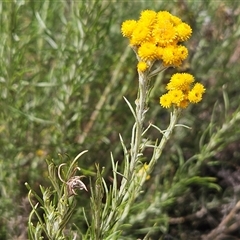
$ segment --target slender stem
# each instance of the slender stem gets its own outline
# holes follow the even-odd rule
[[[127,181],[124,181],[124,186],[121,186],[121,190],[123,189],[127,190],[122,197],[122,202],[126,202],[126,204],[119,220],[118,223],[119,224],[125,219],[128,214],[130,208],[132,203],[137,196],[141,187],[140,181],[136,175],[136,167],[138,160],[139,156],[141,153],[141,144],[143,132],[143,124],[145,116],[146,110],[146,102],[148,90],[147,73],[139,73],[139,88],[138,97],[136,100],[136,122],[133,127],[133,134],[131,144],[131,151],[130,166]]]
[[[181,111],[181,109],[179,108],[174,108],[173,112],[171,113],[169,126],[163,134],[162,138],[158,146],[155,147],[153,155],[151,160],[149,164],[149,171],[151,172],[155,164],[160,157],[165,146],[168,141],[169,140],[174,129],[177,121],[180,115]]]
[[[144,73],[139,73],[139,82],[138,97],[136,100],[135,121],[136,121],[132,129],[131,147],[130,154],[130,158],[125,160],[129,161],[129,168],[128,165],[124,166],[128,169],[127,173],[123,179],[119,191],[115,204],[120,205],[125,205],[121,212],[116,213],[116,209],[113,210],[109,215],[105,223],[109,223],[111,221],[115,218],[119,218],[112,230],[117,229],[122,223],[128,214],[133,201],[134,201],[140,192],[141,188],[145,181],[147,175],[147,171],[143,172],[139,177],[137,167],[139,158],[141,155],[141,146],[142,138],[144,130],[143,128],[143,124],[147,110],[146,106],[149,87],[148,76],[148,72]],[[170,137],[178,119],[180,113],[180,109],[175,108],[171,114],[170,123],[161,140],[154,150],[152,158],[149,164],[149,170],[150,172],[161,155],[163,149]]]
[[[147,74],[141,73],[139,73],[139,95],[137,100],[136,101],[136,117],[137,117],[136,121],[135,136],[132,140],[131,147],[131,154],[130,171],[130,175],[133,172],[140,153],[140,149],[142,136],[143,130],[143,123],[145,116],[146,111],[145,106],[146,108],[147,88]]]

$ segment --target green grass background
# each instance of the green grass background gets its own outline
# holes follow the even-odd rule
[[[238,1],[231,0],[225,1],[146,1],[20,1],[0,1],[0,171],[0,239],[18,239],[26,233],[28,215],[30,211],[26,196],[28,191],[24,185],[26,181],[38,192],[40,184],[48,186],[46,158],[53,159],[57,164],[73,158],[84,149],[90,150],[79,162],[83,174],[92,178],[96,163],[105,168],[106,180],[111,176],[110,151],[121,163],[122,151],[118,136],[120,132],[125,140],[129,139],[134,119],[122,97],[124,96],[133,104],[136,98],[137,86],[136,57],[128,46],[128,41],[121,36],[120,28],[123,21],[129,19],[137,19],[141,10],[150,9],[157,11],[166,10],[179,17],[193,28],[193,35],[186,45],[189,50],[189,57],[179,69],[170,68],[154,80],[146,123],[151,122],[162,128],[167,126],[169,118],[169,111],[159,106],[159,96],[164,93],[164,87],[171,75],[177,71],[186,71],[195,75],[196,80],[204,84],[207,90],[202,102],[185,110],[179,122],[188,125],[191,129],[177,128],[156,168],[147,184],[145,193],[132,210],[129,219],[133,227],[125,229],[125,236],[135,239],[144,235],[156,221],[159,227],[153,231],[153,237],[169,234],[179,239],[189,228],[169,224],[168,219],[190,214],[203,206],[210,206],[215,212],[228,206],[239,198],[239,191],[236,187],[240,182],[237,176],[240,160],[239,101],[240,77],[240,7]],[[211,189],[209,183],[192,179],[190,183],[186,182],[190,177],[216,177],[216,182],[221,187],[221,191]],[[82,215],[77,209],[72,221],[84,232],[86,228]],[[89,194],[83,192],[77,198],[81,207],[89,208]],[[199,225],[191,227],[200,235],[211,230],[212,226]],[[154,139],[160,136],[152,129],[148,138]],[[146,211],[149,202],[155,202],[154,207]],[[222,214],[216,214],[216,220],[221,219]],[[164,192],[168,197],[164,199]]]

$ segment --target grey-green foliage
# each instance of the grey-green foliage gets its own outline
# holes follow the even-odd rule
[[[27,209],[20,210],[15,203],[27,195],[24,184],[27,180],[36,191],[39,184],[46,186],[48,182],[40,177],[47,171],[43,159],[48,155],[55,157],[60,152],[66,152],[71,156],[76,154],[84,148],[91,151],[82,164],[90,173],[94,168],[94,163],[97,162],[106,169],[103,177],[108,177],[111,164],[108,151],[116,152],[117,160],[121,157],[121,147],[119,143],[118,132],[126,139],[129,134],[132,124],[128,108],[122,98],[123,94],[133,103],[136,95],[135,55],[128,51],[120,64],[119,62],[127,47],[127,43],[120,34],[120,25],[124,20],[138,17],[142,9],[167,10],[181,17],[193,27],[193,36],[187,44],[190,48],[189,58],[184,67],[208,88],[203,103],[196,107],[188,109],[182,117],[182,122],[192,127],[192,131],[176,129],[174,140],[170,142],[151,180],[151,184],[162,191],[164,197],[172,182],[173,174],[183,162],[190,158],[185,165],[186,172],[175,177],[174,184],[186,174],[198,172],[200,164],[196,166],[198,157],[204,162],[220,163],[218,152],[226,150],[230,142],[237,142],[239,138],[238,121],[231,121],[231,114],[239,104],[239,61],[237,56],[239,32],[239,10],[238,1],[199,1],[47,1],[0,1],[0,135],[0,214],[0,239],[10,239],[24,231],[15,216],[23,216],[22,222],[26,221]],[[160,109],[158,104],[159,96],[165,91],[161,84],[171,74],[167,71],[162,82],[157,80],[149,102],[151,109],[146,120],[155,123],[162,122],[167,125],[166,111]],[[160,218],[158,212],[166,216],[161,209],[137,221],[134,214],[148,205],[148,201],[158,202],[148,184],[145,200],[139,199],[142,204],[134,206],[131,222],[143,223],[148,218],[152,226],[155,216],[165,226],[163,230],[167,231],[166,217]],[[79,144],[79,139],[102,96],[104,101],[83,144]],[[205,160],[200,150],[209,149],[208,143],[216,143],[218,128],[221,132],[220,148],[216,147]],[[227,112],[224,112],[224,105],[222,89],[228,94]],[[174,204],[177,198],[171,198],[160,203],[164,206]],[[208,127],[212,114],[212,106],[217,102],[211,128]],[[232,128],[224,132],[221,127],[225,123]],[[235,157],[225,160],[229,164],[236,161]],[[39,149],[44,151],[44,156],[35,154]],[[202,137],[202,132],[207,129],[212,129]],[[72,217],[80,222],[80,214]],[[235,148],[232,156],[239,156]],[[155,137],[158,133],[151,131],[151,135]],[[126,231],[126,234],[134,234],[134,231]],[[199,148],[199,138],[203,139]],[[233,119],[238,115],[236,110]],[[208,196],[203,198],[208,202]],[[84,202],[89,202],[88,197]]]
[[[29,2],[21,1],[1,2],[1,43],[0,47],[1,61],[0,65],[1,83],[1,172],[1,195],[2,199],[1,204],[1,226],[7,225],[11,215],[17,214],[18,209],[10,210],[15,198],[25,193],[19,193],[19,184],[28,179],[32,183],[39,179],[40,172],[36,169],[41,166],[44,158],[36,156],[36,150],[40,149],[54,155],[59,152],[76,152],[73,145],[70,150],[66,145],[73,143],[77,133],[80,132],[80,125],[83,117],[91,112],[89,94],[94,95],[90,90],[89,83],[95,81],[96,87],[106,78],[103,74],[106,70],[101,67],[99,63],[103,64],[105,56],[100,51],[106,43],[105,37],[109,35],[109,28],[111,21],[107,3],[102,4],[101,1],[76,2],[36,1]],[[106,19],[102,18],[102,14],[106,14]]]
[[[51,182],[51,187],[47,188],[40,186],[41,194],[42,195],[38,195],[34,190],[33,191],[27,182],[25,184],[29,190],[28,197],[30,204],[32,209],[29,215],[28,226],[28,236],[29,240],[42,239],[45,237],[50,240],[59,239],[59,240],[68,239],[73,239],[75,234],[71,230],[71,226],[68,230],[68,224],[71,217],[75,209],[76,203],[75,199],[71,196],[77,195],[76,190],[87,190],[85,184],[81,181],[79,179],[77,175],[77,170],[81,170],[78,166],[78,160],[86,151],[80,153],[77,157],[68,164],[63,162],[61,165],[57,166],[51,161],[47,160],[48,170],[48,176]],[[67,169],[65,172],[61,170],[64,165]],[[35,205],[34,201],[38,201]]]
[[[2,226],[6,224],[12,212],[3,209],[14,200],[14,198],[25,193],[19,193],[19,186],[28,179],[33,183],[39,181],[39,169],[44,168],[43,159],[47,154],[55,155],[59,152],[74,154],[78,153],[81,147],[77,140],[83,131],[102,94],[110,79],[112,78],[112,83],[109,87],[110,91],[105,97],[105,101],[95,122],[93,130],[85,142],[86,148],[93,148],[97,146],[96,141],[103,143],[103,147],[98,147],[96,150],[109,148],[109,140],[107,135],[112,132],[111,126],[114,121],[113,112],[123,98],[116,96],[119,91],[119,85],[122,85],[122,95],[128,91],[128,86],[134,71],[124,70],[119,74],[121,65],[127,66],[124,60],[114,74],[115,67],[126,47],[125,42],[121,39],[120,26],[121,22],[127,14],[137,13],[145,3],[136,4],[132,3],[117,3],[108,1],[2,1],[0,4],[0,19],[1,23],[0,36],[1,41],[0,48],[0,77],[1,91],[0,96],[1,102],[0,121],[1,169],[3,178],[1,184],[2,192],[1,196],[5,198],[1,203],[1,208],[4,218]],[[91,160],[89,157],[89,168],[99,154],[93,151]],[[44,154],[40,156],[36,154],[36,150],[43,150]],[[11,190],[6,190],[6,185],[11,185]],[[118,84],[124,80],[127,84]]]

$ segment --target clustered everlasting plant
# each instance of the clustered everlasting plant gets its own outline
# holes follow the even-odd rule
[[[91,195],[90,205],[91,211],[91,216],[89,221],[86,212],[85,214],[88,226],[87,232],[81,236],[84,239],[116,239],[121,235],[122,225],[125,221],[134,202],[141,192],[142,187],[144,183],[149,177],[176,125],[181,112],[185,108],[191,103],[197,103],[201,101],[205,89],[203,85],[199,83],[194,84],[194,78],[191,74],[185,73],[177,73],[172,76],[170,81],[165,88],[168,92],[160,97],[160,103],[162,107],[171,109],[170,120],[169,126],[165,130],[161,130],[157,125],[149,124],[145,129],[143,123],[148,110],[147,101],[151,88],[150,79],[157,74],[169,67],[176,67],[181,65],[188,55],[188,51],[186,47],[181,44],[191,36],[192,30],[190,26],[177,17],[165,11],[156,12],[151,10],[141,11],[141,15],[138,21],[130,20],[123,22],[121,29],[123,36],[129,38],[130,46],[136,54],[138,61],[137,67],[139,79],[138,84],[138,95],[135,102],[136,106],[135,109],[128,100],[124,98],[130,109],[133,115],[135,122],[132,128],[132,134],[129,149],[120,135],[120,138],[124,154],[124,158],[120,167],[111,154],[113,177],[112,184],[109,188],[103,177],[103,172],[98,165],[97,168],[96,180],[92,184],[90,189]],[[62,180],[61,174],[58,174],[58,180],[56,180],[56,173],[51,174],[53,185],[59,195],[53,199],[59,199],[71,207],[76,188],[87,189],[79,177],[72,178],[77,168],[75,159],[73,164],[71,164],[71,171],[67,173],[68,179]],[[64,235],[63,226],[66,226],[72,212],[68,213],[68,218],[63,220],[59,219],[62,215],[58,213],[58,207],[64,208],[56,202],[52,209],[54,209],[55,215],[51,216],[57,219],[61,228],[54,231],[62,239]],[[160,139],[149,141],[145,136],[150,127],[156,128],[161,135]],[[153,148],[152,158],[147,160],[143,158],[145,148]],[[34,228],[30,220],[30,231],[32,237],[37,228],[41,228],[41,224]],[[43,209],[47,209],[47,201],[50,201],[49,196],[45,201],[41,201]],[[43,227],[43,231],[49,236],[52,232]],[[58,168],[54,166],[55,172],[60,172],[62,164]],[[37,213],[37,205],[35,205],[32,215]],[[45,218],[51,214],[46,210]],[[56,186],[59,184],[65,186],[65,188]],[[67,192],[72,194],[67,196]],[[121,180],[119,184],[119,176]],[[44,188],[42,191],[44,196]]]
[[[89,228],[89,232],[94,233],[94,239],[116,239],[121,233],[121,228],[128,215],[132,205],[141,192],[142,187],[144,183],[149,177],[152,171],[175,127],[182,109],[187,107],[189,103],[197,103],[201,101],[203,94],[205,90],[202,84],[196,83],[193,87],[194,77],[187,73],[180,73],[173,75],[166,88],[169,91],[160,98],[160,103],[163,107],[168,108],[172,107],[169,126],[166,130],[161,130],[159,127],[152,124],[145,128],[143,126],[145,116],[148,110],[147,103],[151,87],[150,78],[171,66],[173,67],[180,66],[183,61],[187,58],[188,52],[187,48],[179,44],[188,39],[192,32],[190,26],[183,22],[177,17],[165,11],[156,12],[151,10],[146,10],[141,13],[139,21],[131,20],[124,21],[121,28],[123,36],[128,38],[130,42],[130,46],[136,54],[138,61],[137,67],[139,79],[138,80],[138,95],[135,102],[136,106],[135,109],[128,100],[124,98],[128,105],[134,117],[135,122],[132,128],[132,135],[130,145],[130,149],[127,148],[121,136],[120,137],[124,153],[124,160],[120,168],[112,156],[113,178],[113,183],[109,190],[99,170],[95,188],[92,190],[91,204],[94,211],[99,213],[93,217],[93,221]],[[155,140],[153,144],[149,143],[145,136],[150,127],[155,127],[162,135],[161,140]],[[99,189],[102,185],[102,190],[106,195],[106,202],[104,206],[98,204],[99,200]],[[147,148],[153,148],[152,158],[144,162],[144,150]],[[119,187],[117,183],[117,174],[122,178],[120,185]],[[93,228],[100,222],[97,230]],[[119,169],[122,169],[121,173]]]
[[[166,11],[157,12],[150,10],[146,10],[141,13],[140,19],[138,21],[130,20],[125,21],[122,25],[122,35],[130,39],[130,45],[135,52],[139,61],[137,67],[139,74],[143,75],[149,78],[153,75],[151,69],[155,62],[159,65],[158,69],[153,72],[156,74],[160,70],[164,69],[170,66],[175,67],[180,66],[187,57],[188,55],[188,51],[186,47],[180,44],[191,36],[192,30],[190,26],[182,21],[182,20]],[[189,103],[198,103],[202,98],[202,94],[206,91],[201,83],[197,83],[192,87],[194,81],[194,77],[190,74],[184,73],[179,73],[173,75],[169,83],[166,88],[168,92],[160,98],[160,104],[167,109],[173,105],[180,108],[186,108]]]
[[[128,104],[135,118],[136,122],[133,129],[133,136],[131,144],[131,160],[133,167],[131,171],[139,164],[139,155],[146,146],[141,143],[143,136],[148,128],[144,130],[143,125],[144,118],[147,111],[147,97],[149,93],[150,86],[149,81],[152,77],[169,67],[176,67],[181,65],[188,55],[188,49],[180,44],[191,36],[192,31],[191,27],[180,19],[166,11],[161,11],[157,12],[150,10],[141,11],[140,17],[138,21],[132,20],[128,20],[123,22],[121,29],[123,36],[129,38],[130,46],[136,54],[138,61],[137,68],[139,76],[139,80],[138,97],[136,101],[136,108],[135,112],[128,102]],[[204,85],[197,83],[193,86],[194,78],[190,73],[176,73],[171,78],[166,87],[168,92],[160,97],[160,103],[163,108],[172,108],[169,127],[164,131],[160,130],[157,126],[153,126],[163,135],[159,144],[154,144],[154,153],[148,165],[148,172],[152,171],[154,165],[159,158],[165,145],[171,134],[175,126],[182,109],[187,107],[191,103],[199,103],[202,99],[202,95],[205,91]]]

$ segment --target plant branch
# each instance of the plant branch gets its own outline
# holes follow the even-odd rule
[[[176,125],[178,119],[181,113],[181,109],[179,108],[174,108],[173,112],[171,113],[169,126],[168,127],[166,130],[167,131],[160,131],[161,135],[162,133],[163,135],[159,144],[159,145],[154,148],[154,152],[151,160],[149,164],[149,172],[151,172],[158,159],[159,159],[166,144],[170,138],[173,131]]]

